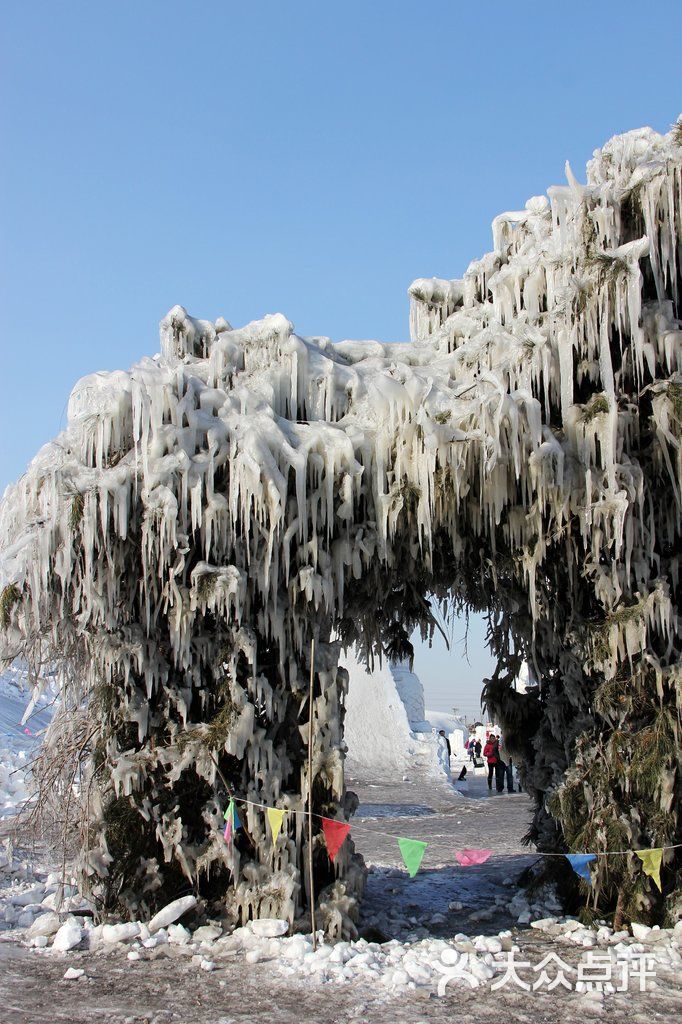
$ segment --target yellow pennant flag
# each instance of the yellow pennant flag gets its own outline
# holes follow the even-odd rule
[[[281,829],[285,811],[281,809],[273,808],[267,808],[266,811],[269,824],[271,829],[273,846],[274,847]]]
[[[641,850],[634,851],[641,861],[645,874],[651,877],[654,883],[662,893],[660,871],[663,851],[662,847],[657,849]]]

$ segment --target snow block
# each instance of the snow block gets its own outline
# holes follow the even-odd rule
[[[162,928],[167,927],[178,920],[183,915],[196,907],[197,901],[194,896],[190,895],[177,899],[163,908],[152,918],[148,924],[149,933],[153,934]]]

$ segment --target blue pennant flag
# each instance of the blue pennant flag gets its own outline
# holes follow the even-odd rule
[[[566,858],[569,862],[577,875],[589,883],[592,881],[589,866],[590,862],[596,859],[596,854],[565,854]]]
[[[235,831],[241,827],[241,822],[238,815],[236,807],[237,806],[233,806],[233,827]]]

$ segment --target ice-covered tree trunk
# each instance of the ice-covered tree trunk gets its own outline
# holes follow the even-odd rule
[[[280,314],[235,330],[224,321],[198,321],[176,306],[161,323],[161,353],[123,372],[85,377],[71,394],[68,429],[42,451],[0,506],[4,586],[0,602],[3,654],[58,666],[66,698],[89,723],[73,756],[85,759],[83,864],[104,907],[151,907],[190,886],[208,900],[228,901],[238,917],[275,913],[291,918],[305,907],[303,817],[291,814],[274,852],[262,810],[251,806],[233,852],[222,840],[221,815],[229,795],[280,808],[302,808],[306,797],[307,686],[311,638],[317,637],[313,798],[318,814],[343,815],[342,674],[337,671],[339,641],[400,656],[413,626],[433,629],[432,600],[487,613],[498,670],[485,691],[521,758],[537,807],[530,834],[541,849],[604,852],[682,843],[679,768],[681,704],[679,566],[682,526],[682,277],[682,137],[643,130],[612,139],[590,162],[586,186],[574,179],[493,222],[494,251],[470,265],[462,281],[417,280],[411,288],[412,344],[300,339]],[[664,855],[662,897],[631,853],[599,860],[593,897],[602,911],[613,907],[655,919],[676,911],[682,884],[679,850]],[[347,851],[336,869],[341,882],[322,898],[332,930],[348,929],[362,875]],[[509,685],[522,659],[528,660],[538,685],[523,696]],[[334,878],[318,834],[315,856],[319,890]]]
[[[118,667],[100,669],[107,682],[96,689],[92,702],[102,721],[95,748],[89,844],[83,855],[83,868],[97,902],[105,911],[150,912],[158,903],[195,885],[210,906],[227,905],[237,921],[262,916],[294,920],[308,904],[307,879],[302,877],[301,864],[306,848],[307,752],[309,666],[292,658],[282,660],[277,646],[246,627],[233,636],[210,621],[205,626],[212,639],[185,673],[170,670],[161,686],[148,697],[143,675],[133,670],[125,680]],[[336,673],[337,650],[319,641],[313,710],[314,754],[314,804],[317,814],[335,816],[345,803],[340,755],[342,676]],[[339,869],[347,879],[343,889],[325,891],[335,880],[316,820],[314,849],[318,892],[328,906],[324,922],[339,934],[351,927],[355,898],[362,889],[362,869],[351,865],[351,847],[339,854]],[[232,795],[252,803],[237,805],[241,826],[230,843],[225,842],[223,814]],[[272,844],[262,806],[288,809],[276,847]],[[143,720],[131,721],[130,707],[143,708]],[[163,648],[164,638],[159,632],[156,642]]]

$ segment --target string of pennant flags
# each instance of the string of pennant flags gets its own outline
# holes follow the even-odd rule
[[[590,865],[599,857],[623,855],[632,852],[640,859],[644,873],[651,878],[658,889],[662,891],[660,872],[664,850],[680,848],[682,843],[651,849],[608,851],[596,853],[537,853],[543,857],[565,857],[578,877],[591,884],[592,880]],[[290,809],[277,808],[232,796],[224,813],[224,837],[227,843],[233,843],[235,833],[242,825],[236,808],[237,803],[253,806],[265,811],[274,848],[281,831],[286,814],[303,814],[308,818],[309,812],[294,808]],[[354,824],[353,829],[381,835],[396,840],[402,859],[409,876],[414,877],[420,869],[428,844],[424,841],[401,836]],[[322,824],[322,829],[329,857],[333,864],[351,828],[350,824],[318,814],[313,814]],[[455,858],[460,866],[467,867],[484,864],[493,854],[493,849],[464,848],[454,851]]]

